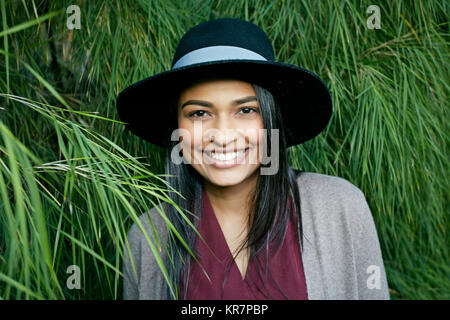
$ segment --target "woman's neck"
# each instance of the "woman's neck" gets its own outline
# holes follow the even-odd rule
[[[206,180],[204,182],[204,187],[216,215],[226,219],[229,218],[233,219],[238,218],[244,219],[248,216],[249,208],[249,196],[254,192],[259,171],[255,169],[255,173],[250,176],[240,183],[236,185],[223,187],[215,185]]]

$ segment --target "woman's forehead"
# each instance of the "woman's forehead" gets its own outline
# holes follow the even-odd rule
[[[231,95],[235,93],[237,95],[244,93],[250,94],[248,93],[256,94],[253,87],[250,83],[237,79],[222,78],[218,79],[214,79],[202,80],[190,85],[184,89],[180,93],[179,100],[184,99],[201,96],[208,96],[213,97],[216,95],[224,94]]]

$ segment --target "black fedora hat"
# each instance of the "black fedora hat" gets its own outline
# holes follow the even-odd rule
[[[297,66],[276,61],[271,43],[264,31],[254,24],[243,20],[231,18],[222,18],[204,22],[188,30],[180,40],[173,58],[171,70],[157,74],[133,84],[121,92],[117,98],[117,109],[120,118],[131,132],[148,141],[159,146],[166,147],[172,130],[176,128],[176,93],[188,83],[197,79],[212,77],[229,77],[256,84],[266,89],[274,96],[282,116],[288,146],[299,144],[316,137],[328,125],[332,112],[332,105],[330,93],[321,79],[310,71]]]

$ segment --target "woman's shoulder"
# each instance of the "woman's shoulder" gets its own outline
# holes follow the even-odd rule
[[[303,231],[304,237],[307,239],[303,258],[305,268],[316,294],[322,299],[389,299],[388,287],[376,228],[371,211],[363,193],[356,185],[344,178],[329,175],[310,172],[302,172],[297,178],[301,196]],[[382,290],[374,290],[368,289],[368,267],[378,266]]]
[[[341,177],[318,173],[312,172],[297,172],[297,182],[302,196],[313,197],[319,199],[325,199],[332,202],[337,201],[341,202],[344,201],[360,201],[364,196],[362,192],[358,187],[348,180]]]
[[[302,206],[305,210],[305,214],[314,216],[317,221],[322,219],[331,222],[340,223],[343,219],[356,222],[366,223],[372,221],[372,215],[364,194],[355,184],[344,178],[330,175],[311,172],[301,172],[297,178]]]
[[[144,213],[139,216],[133,223],[127,234],[128,241],[133,243],[138,244],[148,236],[150,240],[158,246],[165,242],[167,238],[167,229],[166,224],[164,219],[166,203],[161,205],[155,206],[148,210]],[[142,231],[145,230],[145,233]]]
[[[347,179],[330,175],[308,172],[302,172],[297,178],[301,200],[302,210],[306,217],[311,217],[310,221],[327,227],[323,230],[327,233],[331,230],[330,225],[336,226],[335,230],[337,234],[342,232],[341,227],[347,222],[348,227],[352,229],[354,234],[360,234],[361,230],[371,228],[374,222],[373,217],[365,196],[361,190]]]

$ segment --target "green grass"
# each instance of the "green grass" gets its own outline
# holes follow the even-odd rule
[[[139,215],[160,201],[169,201],[169,188],[162,179],[163,151],[126,132],[115,111],[115,98],[120,91],[135,81],[168,69],[178,40],[187,29],[200,22],[219,17],[235,17],[249,20],[261,26],[272,40],[278,60],[308,68],[323,78],[333,95],[334,115],[327,129],[315,139],[289,150],[291,165],[304,170],[339,176],[347,179],[362,189],[372,210],[381,244],[392,299],[450,299],[448,234],[449,218],[449,55],[449,5],[444,1],[380,1],[381,29],[369,30],[366,25],[368,7],[372,1],[142,1],[0,1],[0,299],[120,299],[122,295],[121,259],[126,248],[126,232]],[[69,31],[66,26],[66,7],[78,4],[81,10],[81,29]],[[69,290],[66,285],[69,265],[78,265],[82,273],[80,290]],[[154,243],[153,252],[158,255],[158,243]]]

